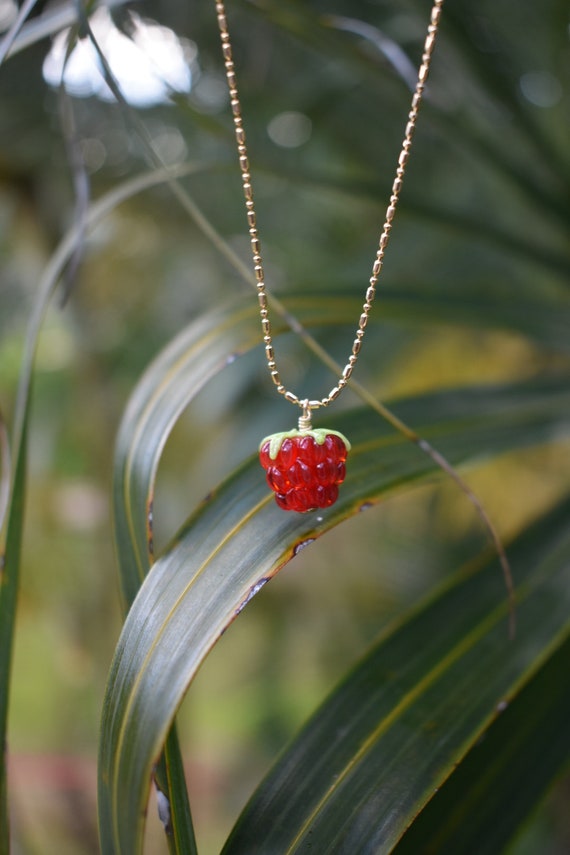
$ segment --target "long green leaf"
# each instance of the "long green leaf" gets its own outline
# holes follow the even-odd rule
[[[197,848],[192,820],[184,769],[178,738],[177,729],[174,724],[169,731],[163,751],[154,773],[155,784],[157,789],[157,796],[160,800],[159,818],[161,818],[170,852],[179,855],[195,855]]]
[[[83,237],[83,229],[74,225],[65,236],[52,256],[42,275],[29,319],[20,374],[12,435],[13,470],[6,516],[6,536],[3,552],[0,556],[0,742],[2,746],[0,758],[0,855],[6,855],[9,850],[7,793],[6,788],[6,733],[15,615],[18,595],[20,558],[24,518],[25,476],[27,456],[27,437],[32,387],[33,370],[38,340],[45,315],[67,261],[73,254],[78,243]],[[121,203],[135,194],[172,178],[173,174],[186,174],[201,167],[189,165],[181,169],[156,171],[136,178],[119,185],[90,207],[85,226],[91,228]],[[5,490],[5,472],[2,476],[2,491]],[[5,461],[7,456],[3,448]]]
[[[170,431],[181,411],[207,382],[238,354],[256,345],[259,338],[257,311],[250,300],[244,300],[205,315],[178,336],[158,357],[143,376],[132,397],[124,417],[118,437],[114,481],[114,514],[116,539],[125,605],[132,603],[152,560],[148,545],[152,542],[151,520],[154,482],[160,455]],[[358,299],[351,296],[338,295],[324,306],[319,295],[304,295],[287,302],[287,308],[308,327],[317,322],[321,324],[340,323],[358,308]],[[177,778],[182,784],[177,796],[172,790],[169,795],[173,810],[172,823],[176,834],[176,798],[186,798],[183,774]],[[438,305],[428,307],[426,314],[437,317],[441,308],[449,313],[449,306],[441,299]],[[390,315],[390,306],[398,316],[399,301],[397,297],[384,301],[385,314]],[[160,763],[164,781],[168,781],[169,773],[165,763]],[[279,323],[273,330],[277,334],[285,324]],[[408,302],[404,301],[403,313],[408,313]],[[181,824],[188,826],[180,812]],[[171,738],[177,741],[174,733],[167,741],[167,748]]]
[[[567,716],[570,706],[566,662],[561,656],[570,643],[570,531],[567,526],[570,499],[524,533],[510,548],[518,584],[518,632],[515,642],[506,642],[495,560],[461,574],[396,630],[388,633],[317,713],[282,757],[247,806],[224,850],[225,855],[315,852],[384,853],[395,851],[405,853],[498,853],[517,827],[545,783],[540,776],[524,789],[523,780],[535,777],[533,740],[537,731],[543,744],[552,739],[540,769],[549,781],[570,754]],[[468,751],[465,768],[453,773]],[[438,789],[449,778],[444,795]],[[556,732],[545,729],[555,722]]]
[[[161,453],[171,430],[182,411],[204,386],[237,356],[259,344],[259,320],[256,304],[246,297],[202,316],[179,334],[156,358],[142,376],[130,399],[118,434],[115,459],[114,495],[114,520],[123,594],[127,605],[132,602],[150,565],[149,545],[152,541],[151,523],[154,481]],[[570,321],[559,307],[536,306],[527,302],[506,304],[488,299],[444,294],[432,296],[407,292],[383,294],[381,320],[396,319],[430,322],[459,322],[489,326],[505,326],[522,330],[554,346],[568,346],[567,325]],[[359,312],[359,299],[353,295],[340,293],[323,300],[322,295],[307,292],[292,295],[284,300],[285,306],[306,327],[343,324]],[[286,329],[284,321],[276,317],[274,335]],[[373,322],[380,319],[378,315],[373,315]]]
[[[22,5],[15,20],[7,32],[3,37],[0,43],[0,66],[3,63],[14,43],[26,20],[32,12],[37,0],[27,0]]]
[[[409,482],[421,480],[434,472],[434,463],[415,447],[365,412],[357,411],[337,417],[335,424],[353,443],[349,472],[339,501],[331,508],[313,515],[289,515],[279,511],[269,495],[256,460],[249,461],[198,509],[167,552],[155,564],[143,584],[127,618],[112,665],[104,704],[99,771],[100,831],[104,855],[139,852],[151,772],[177,708],[195,672],[217,639],[253,595],[304,545],[371,502]],[[399,404],[397,412],[420,427],[424,435],[437,437],[437,444],[454,464],[521,445],[536,443],[568,428],[568,393],[557,382],[509,389],[437,394]],[[507,609],[498,572],[493,592],[495,606],[503,617]],[[506,639],[506,621],[498,631]]]
[[[55,34],[76,23],[78,18],[77,5],[73,2],[67,2],[44,10],[41,15],[27,22],[21,29],[8,50],[7,56],[10,57],[46,38]],[[106,0],[105,5],[111,9],[116,6],[124,5],[127,0]]]
[[[568,678],[568,663],[570,659],[570,639],[566,639],[503,712],[504,704],[500,706],[501,715],[496,718],[459,767],[417,818],[394,851],[398,855],[414,855],[421,851],[440,853],[444,855],[468,851],[474,840],[478,840],[477,851],[482,855],[493,855],[502,850],[570,761],[570,682]]]
[[[6,774],[7,730],[14,631],[19,587],[20,559],[24,518],[27,436],[29,411],[27,407],[23,415],[21,441],[17,449],[15,459],[10,503],[7,516],[6,537],[3,553],[0,554],[0,746],[0,855],[8,855],[10,850],[8,798]]]
[[[6,423],[0,411],[0,543],[2,538],[4,529],[4,524],[8,508],[11,485],[11,458],[8,432]]]

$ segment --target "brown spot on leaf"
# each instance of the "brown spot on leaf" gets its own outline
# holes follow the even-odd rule
[[[265,585],[269,581],[269,577],[263,577],[256,583],[251,587],[247,595],[240,605],[239,605],[235,611],[236,616],[240,614],[245,607],[253,598]]]
[[[308,538],[302,541],[301,541],[294,546],[293,551],[293,556],[297,555],[305,548],[315,541],[316,538]]]

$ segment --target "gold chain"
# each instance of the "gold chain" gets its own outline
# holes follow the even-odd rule
[[[444,0],[435,0],[432,8],[420,66],[406,126],[391,194],[371,274],[350,355],[339,379],[327,396],[316,400],[301,399],[282,383],[276,362],[273,344],[263,263],[253,195],[251,175],[231,44],[224,2],[217,0],[216,9],[236,137],[251,243],[251,247],[267,366],[278,393],[284,395],[285,399],[303,409],[303,418],[306,424],[310,424],[310,410],[326,407],[338,397],[347,384],[359,356],[369,317],[376,293],[376,286],[380,275],[407,164],[418,114],[427,79]]]

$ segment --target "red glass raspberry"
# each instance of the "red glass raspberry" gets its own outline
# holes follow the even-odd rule
[[[345,463],[351,445],[340,432],[324,429],[306,430],[293,430],[266,437],[260,444],[260,462],[265,470],[268,484],[274,491],[277,504],[281,509],[305,512],[328,507],[338,499],[338,485],[343,482],[346,474]]]

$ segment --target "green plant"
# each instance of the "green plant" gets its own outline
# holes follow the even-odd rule
[[[79,35],[93,44],[118,107],[92,103],[94,118],[62,92],[62,133],[70,150],[76,202],[74,222],[47,263],[32,304],[10,434],[11,469],[2,439],[2,487],[9,486],[0,605],[0,727],[6,728],[21,550],[23,527],[34,354],[50,302],[61,281],[69,294],[82,260],[84,278],[100,289],[89,237],[124,204],[157,187],[149,203],[128,209],[142,221],[147,212],[164,224],[160,252],[165,270],[174,264],[191,228],[190,288],[169,289],[164,272],[159,296],[146,315],[134,302],[121,348],[146,339],[121,377],[125,388],[140,374],[119,428],[113,467],[114,524],[125,618],[107,684],[99,758],[99,831],[104,854],[140,852],[149,790],[154,776],[170,851],[191,854],[196,847],[174,717],[196,671],[228,626],[271,577],[307,544],[385,497],[441,475],[435,459],[383,420],[384,370],[392,377],[393,418],[411,426],[456,467],[508,453],[520,468],[529,447],[558,450],[568,429],[565,204],[564,186],[568,165],[561,132],[563,101],[555,102],[558,67],[542,68],[560,49],[562,4],[522,5],[516,17],[491,2],[476,10],[464,1],[446,6],[443,37],[404,195],[369,353],[385,357],[381,372],[372,356],[357,388],[364,397],[334,419],[354,446],[339,503],[315,517],[279,515],[252,454],[261,436],[276,428],[257,368],[247,354],[260,344],[255,304],[249,291],[228,301],[227,292],[250,278],[228,235],[240,230],[239,187],[229,188],[229,130],[223,114],[182,96],[146,115],[127,103],[89,23],[90,7],[81,12],[66,58]],[[497,559],[468,525],[456,540],[452,511],[441,522],[442,534],[419,551],[422,569],[442,563],[449,575],[435,576],[420,602],[410,594],[394,613],[372,614],[382,632],[363,657],[281,756],[237,822],[224,852],[465,852],[477,840],[477,852],[502,852],[546,791],[567,766],[570,750],[568,734],[568,506],[556,462],[546,469],[549,499],[523,504],[506,530],[516,586],[518,635],[507,638],[508,608]],[[335,9],[290,1],[240,4],[236,24],[240,49],[272,39],[272,51],[262,74],[254,59],[243,58],[255,163],[262,176],[262,208],[277,280],[287,261],[276,324],[292,373],[300,363],[310,387],[318,386],[343,336],[346,319],[356,315],[408,97],[404,80],[365,39],[354,34],[371,13],[365,2]],[[200,495],[213,488],[172,539],[172,516],[157,535],[170,544],[154,550],[155,480],[166,440],[188,406],[196,407],[184,439]],[[422,362],[435,352],[442,323],[473,331],[473,348],[494,346],[499,367],[489,383],[479,367],[476,386],[465,375],[418,382],[412,352],[421,346]],[[133,174],[119,180],[112,168],[89,179],[85,166],[97,124],[106,145],[117,113],[139,148],[122,165]],[[197,40],[204,72],[217,61],[211,4],[199,2],[186,12],[165,6],[164,23]],[[277,148],[261,133],[268,123],[294,106],[313,122],[312,145],[292,152]],[[77,19],[72,6],[31,19],[15,38],[13,62],[26,69],[24,48]],[[165,168],[159,151],[164,127],[172,139],[188,139],[189,162]],[[409,3],[404,16],[381,24],[394,39],[421,20],[422,10]],[[184,327],[160,308],[187,291],[193,321]],[[5,762],[0,787],[0,854],[9,851]],[[76,290],[71,297],[92,323],[99,308]],[[365,530],[368,563],[380,547],[371,522]],[[199,279],[210,271],[210,292],[202,297]],[[206,485],[200,455],[216,471]],[[140,369],[166,339],[171,339],[145,371]],[[199,413],[216,400],[215,418]],[[488,333],[508,330],[497,345]],[[110,373],[102,351],[96,364]],[[354,540],[354,566],[363,560]],[[426,331],[414,338],[411,321]],[[174,197],[186,219],[171,210]],[[206,242],[214,251],[200,263]],[[129,25],[119,8],[116,24]],[[118,255],[113,276],[124,272]],[[551,93],[551,107],[536,106]],[[96,202],[84,192],[91,182]],[[144,158],[152,171],[139,173]]]

